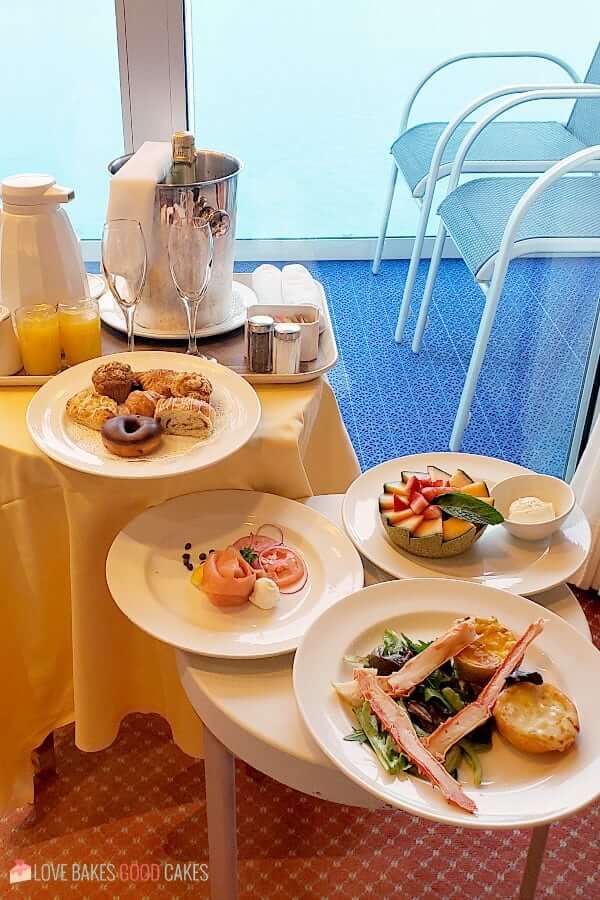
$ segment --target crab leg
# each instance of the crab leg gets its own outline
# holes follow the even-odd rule
[[[360,689],[362,697],[366,700],[386,731],[390,733],[399,751],[405,754],[424,776],[439,789],[445,798],[470,813],[476,813],[476,805],[462,790],[460,786],[444,767],[422,744],[402,703],[397,703],[381,689],[376,676],[363,669],[355,669],[354,676]]]
[[[544,620],[540,619],[530,625],[513,647],[479,695],[476,700],[461,709],[456,715],[442,723],[434,732],[424,739],[425,746],[438,760],[443,761],[448,750],[455,744],[488,719],[492,714],[493,708],[498,697],[505,685],[506,679],[521,662],[528,647],[543,630]]]
[[[408,660],[401,669],[389,676],[387,692],[396,697],[407,696],[419,684],[433,672],[447,661],[455,656],[477,639],[478,635],[476,630],[474,618],[465,618],[456,621],[450,629],[434,641],[425,650]]]

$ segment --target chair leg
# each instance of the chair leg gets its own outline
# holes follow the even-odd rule
[[[443,223],[440,222],[433,249],[428,271],[426,283],[417,321],[415,332],[413,338],[412,349],[414,353],[418,353],[420,350],[423,334],[427,324],[429,308],[437,275],[447,232]]]
[[[380,267],[390,215],[398,173],[398,169],[394,160],[392,158],[392,168],[387,197],[386,201],[379,235],[372,267],[372,274],[378,274]]]
[[[496,266],[486,299],[484,310],[479,328],[473,353],[470,362],[451,436],[449,446],[452,451],[459,451],[468,420],[472,401],[479,375],[484,359],[489,338],[495,317],[498,302],[504,283],[506,268],[502,275],[498,276],[498,266]]]
[[[421,207],[416,235],[413,245],[406,282],[404,287],[395,334],[395,341],[399,344],[402,340],[404,330],[410,311],[411,299],[423,247],[424,240],[430,209],[424,202]]]

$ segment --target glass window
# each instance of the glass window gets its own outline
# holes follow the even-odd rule
[[[64,0],[60,3],[44,3],[39,0],[19,0],[19,3],[4,4],[2,15],[2,60],[4,76],[3,105],[3,139],[0,145],[0,177],[23,172],[47,172],[75,190],[76,199],[68,206],[69,217],[81,239],[96,239],[100,237],[106,209],[108,176],[105,168],[111,159],[123,153],[123,136],[114,4],[103,0]]]
[[[584,74],[598,39],[595,31],[581,27],[565,28],[564,17],[549,15],[546,0],[523,4],[520,0],[504,0],[502,16],[489,14],[490,9],[472,1],[452,5],[432,0],[425,6],[389,0],[307,0],[296,4],[267,0],[254,2],[187,0],[192,49],[193,116],[198,146],[215,146],[238,155],[247,165],[240,181],[239,238],[334,238],[374,236],[378,231],[389,170],[388,149],[397,135],[403,102],[424,71],[448,56],[474,49],[533,48],[561,55]],[[438,77],[423,93],[414,109],[414,121],[443,120],[475,97],[500,84],[530,80],[566,82],[560,69],[544,62],[500,60],[464,63]],[[394,204],[389,235],[415,235],[417,209],[402,184]],[[552,110],[540,103],[515,113],[515,118],[542,118],[559,114],[564,122],[569,110],[555,104]],[[595,20],[596,7],[591,0],[578,0],[572,15],[578,23]]]

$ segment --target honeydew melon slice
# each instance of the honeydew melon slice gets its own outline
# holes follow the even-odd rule
[[[449,482],[450,486],[458,490],[462,490],[466,486],[473,483],[473,479],[466,473],[461,469],[457,469],[451,477]]]
[[[460,488],[460,493],[462,493],[482,499],[488,497],[489,497],[489,491],[484,481],[478,481],[464,486]]]

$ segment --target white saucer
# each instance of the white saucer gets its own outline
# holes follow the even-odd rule
[[[256,295],[252,289],[238,281],[234,280],[232,285],[233,301],[233,311],[231,316],[222,322],[199,329],[196,335],[199,339],[225,334],[243,326],[246,318],[246,309],[258,302]],[[99,298],[100,316],[103,322],[119,332],[126,333],[126,329],[123,315],[110,291],[105,291]],[[161,340],[187,340],[187,330],[177,331],[157,331],[135,322],[134,332],[137,337]]]

